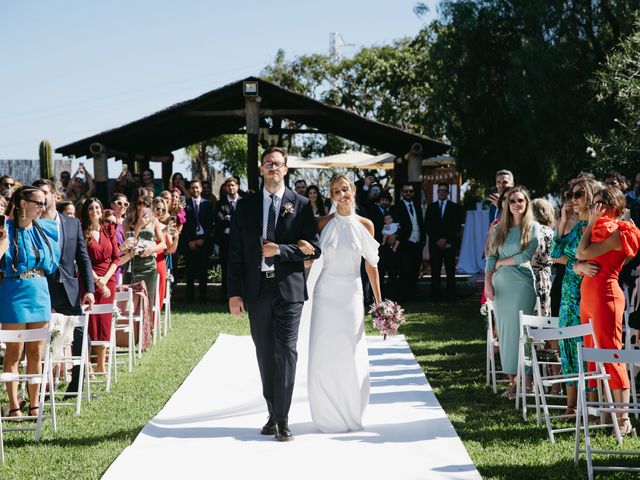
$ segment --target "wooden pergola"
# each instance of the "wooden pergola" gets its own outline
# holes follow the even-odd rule
[[[384,152],[394,153],[401,160],[396,163],[396,181],[419,181],[421,159],[444,154],[450,146],[429,138],[369,119],[344,109],[323,103],[304,95],[292,92],[266,80],[256,77],[248,77],[130,123],[59,147],[55,151],[66,156],[93,157],[96,184],[102,183],[106,193],[106,159],[112,157],[121,160],[137,170],[147,167],[150,161],[162,161],[163,180],[168,181],[172,172],[172,151],[224,134],[246,134],[248,139],[247,171],[249,188],[258,189],[258,146],[261,137],[282,140],[282,135],[296,133],[315,134],[330,133]],[[297,128],[284,128],[283,120],[291,120]]]

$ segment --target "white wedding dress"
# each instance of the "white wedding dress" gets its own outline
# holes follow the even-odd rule
[[[360,269],[362,256],[375,267],[378,262],[378,244],[355,215],[343,216],[336,214],[327,224],[320,235],[323,262],[322,269],[314,288],[309,337],[308,382],[308,397],[313,421],[322,432],[333,433],[361,430],[363,414],[368,403],[369,391],[369,366],[366,339],[364,332],[364,304]]]

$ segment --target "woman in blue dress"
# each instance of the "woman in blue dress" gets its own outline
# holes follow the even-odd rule
[[[5,229],[0,231],[0,268],[4,273],[4,279],[0,284],[0,303],[3,307],[0,321],[3,330],[19,330],[45,328],[51,317],[51,305],[46,276],[57,269],[60,257],[60,251],[58,243],[58,227],[56,221],[40,219],[41,213],[46,209],[46,199],[44,193],[36,187],[24,186],[14,192],[8,209],[13,220],[7,220]],[[43,342],[29,342],[26,347],[27,366],[26,371],[30,374],[41,373],[41,365]],[[24,348],[24,343],[18,342],[7,343],[4,361],[4,372],[18,372],[18,366]],[[18,382],[6,382],[9,401],[8,416],[22,416],[18,395]],[[38,414],[40,384],[29,384],[28,389],[30,401],[28,415],[33,416]]]

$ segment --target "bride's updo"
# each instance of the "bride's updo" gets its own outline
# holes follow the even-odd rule
[[[342,180],[346,182],[350,187],[352,194],[352,199],[350,207],[351,214],[354,214],[356,209],[356,187],[353,181],[347,176],[343,174],[334,174],[330,180],[329,185],[329,192],[331,200],[333,206],[332,211],[337,210],[337,203],[333,197],[333,188],[336,183]]]

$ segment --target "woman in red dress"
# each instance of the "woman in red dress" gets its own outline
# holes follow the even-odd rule
[[[640,246],[640,231],[632,223],[616,220],[623,214],[625,207],[625,197],[617,187],[609,187],[596,193],[589,215],[589,220],[577,250],[576,257],[580,260],[587,260],[599,263],[600,269],[596,275],[591,277],[585,276],[581,282],[580,322],[585,323],[591,319],[593,325],[595,341],[598,348],[622,350],[622,322],[625,305],[625,299],[618,282],[618,276],[625,263],[636,255]],[[615,402],[629,402],[629,380],[625,364],[605,364],[605,368],[610,377],[609,383]],[[617,413],[622,435],[629,434],[632,429],[627,412]],[[584,339],[585,347],[594,347],[594,342],[590,336]],[[590,387],[595,387],[595,382],[590,382]],[[593,370],[594,366],[590,365],[588,370]]]
[[[84,203],[81,212],[81,222],[86,241],[88,254],[92,264],[95,287],[95,304],[112,304],[115,296],[116,283],[115,272],[119,264],[119,251],[116,238],[116,226],[112,222],[101,224],[103,208],[99,199],[92,197]],[[112,314],[102,314],[100,315],[91,315],[88,327],[88,337],[94,341],[109,341],[111,333]],[[96,373],[106,373],[106,347],[94,347],[97,360]]]

